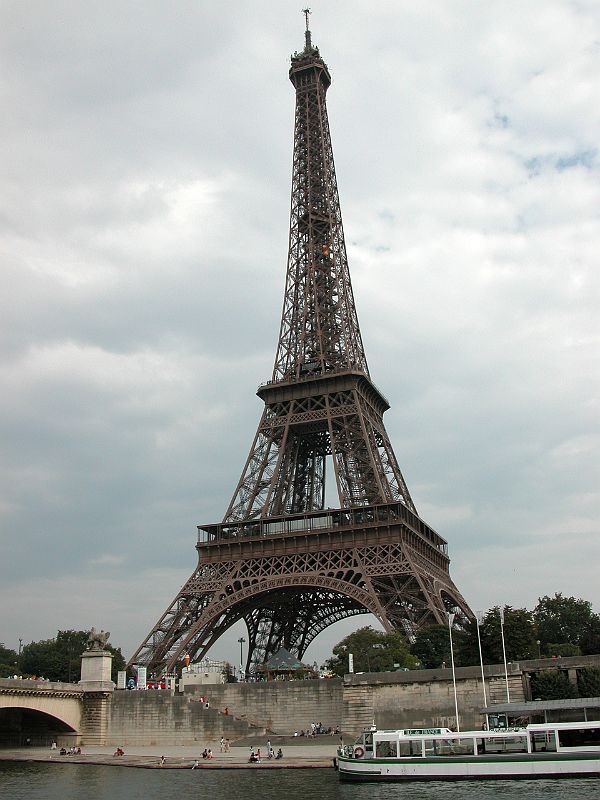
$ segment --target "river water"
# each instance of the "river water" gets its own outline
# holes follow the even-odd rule
[[[210,800],[318,800],[325,798],[346,800],[525,800],[599,800],[600,796],[600,779],[468,782],[387,784],[340,784],[334,769],[289,769],[261,771],[237,769],[225,770],[165,770],[69,764],[55,764],[0,761],[0,800],[191,800],[196,798]]]

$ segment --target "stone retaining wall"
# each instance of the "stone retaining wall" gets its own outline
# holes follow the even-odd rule
[[[204,707],[198,697],[174,695],[166,691],[122,691],[114,692],[108,715],[108,731],[107,744],[112,746],[193,745],[197,743],[201,749],[223,736],[232,740],[248,736],[252,729],[258,734],[264,734],[264,729],[253,729],[245,722]]]
[[[454,694],[451,669],[348,675],[343,679],[230,684],[197,687],[183,695],[173,695],[165,691],[116,691],[109,702],[107,743],[117,745],[188,744],[214,742],[222,735],[232,740],[261,736],[266,732],[281,735],[307,730],[312,722],[339,728],[348,736],[353,736],[373,723],[382,728],[452,726],[455,722]],[[456,669],[457,694],[461,729],[479,728],[483,722],[478,711],[484,704],[480,667],[468,667]],[[579,657],[574,665],[567,659],[550,663],[546,660],[508,664],[508,678],[511,702],[519,702],[528,699],[528,674],[543,668],[571,669],[596,664],[598,657]],[[506,698],[506,682],[503,665],[485,666],[486,698],[488,703],[504,703]],[[208,709],[199,701],[203,694],[210,705]]]
[[[205,686],[196,689],[196,696],[201,693],[205,695],[211,707],[222,712],[227,708],[229,714],[255,725],[280,734],[290,734],[308,729],[312,722],[321,723],[326,727],[335,727],[342,724],[344,712],[342,685],[342,678],[329,680],[277,681],[261,683],[237,683]]]
[[[360,715],[351,716],[351,707],[344,721],[344,730],[358,732],[369,724],[376,724],[378,728],[391,729],[414,727],[450,727],[455,725],[455,712],[454,689],[451,669],[391,673],[375,673],[358,676],[347,676],[344,688],[345,696],[352,697],[353,708],[360,709]],[[478,710],[484,705],[481,672],[476,668],[461,668],[456,671],[456,689],[461,729],[472,729],[480,727],[483,722]],[[493,668],[486,668],[486,688],[488,703],[491,691],[505,699],[506,683],[504,675],[493,674]],[[520,670],[514,667],[508,678],[512,702],[525,700],[524,684]]]

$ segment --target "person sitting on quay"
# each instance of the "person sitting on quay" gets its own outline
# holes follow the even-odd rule
[[[249,762],[250,763],[259,763],[259,759],[257,755],[254,751],[253,748],[250,753]]]
[[[122,756],[124,755],[124,751],[121,747],[117,747],[116,750],[113,755],[116,756]]]
[[[283,757],[282,749],[280,748],[279,748],[275,757],[276,760],[282,759]]]
[[[206,747],[202,753],[202,757],[203,759],[207,759],[208,757],[208,751]]]

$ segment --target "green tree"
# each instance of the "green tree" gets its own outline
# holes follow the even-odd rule
[[[576,685],[570,682],[567,675],[564,671],[556,669],[557,670],[547,670],[539,672],[533,675],[531,679],[531,685],[532,697],[537,700],[569,699],[580,696]]]
[[[582,635],[580,642],[581,653],[584,655],[600,654],[600,616],[594,614],[590,622],[589,626]]]
[[[54,681],[75,682],[80,679],[81,654],[87,649],[88,632],[71,630],[63,631],[59,630],[55,639],[44,640],[30,643],[23,648],[19,662],[20,669],[23,674],[40,676]],[[107,644],[106,649],[113,654],[112,671],[112,679],[116,681],[117,672],[125,668],[125,662],[120,649]]]
[[[223,669],[223,673],[226,683],[234,683],[238,682],[238,678],[234,674],[233,668],[230,662],[226,662]]]
[[[8,677],[14,675],[18,670],[18,656],[16,651],[5,647],[3,643],[0,642],[0,677]]]
[[[504,606],[504,634],[507,661],[514,661],[537,657],[536,630],[532,613],[524,609],[514,609],[509,606]],[[484,663],[502,663],[503,657],[500,615],[500,608],[496,606],[488,611],[484,616],[480,630]]]
[[[479,665],[480,659],[478,636],[478,628],[476,620],[472,620],[465,623],[461,629],[453,630],[453,638],[455,654],[455,664],[458,666],[468,666]],[[482,647],[482,656],[483,654],[483,645]]]
[[[343,675],[348,672],[349,654],[353,655],[355,672],[376,672],[393,670],[397,667],[414,668],[417,664],[416,658],[410,654],[406,641],[402,634],[396,632],[388,634],[383,632],[376,631],[370,626],[365,626],[350,634],[346,637],[333,648],[333,657],[326,662],[327,668],[337,675]]]
[[[592,610],[591,602],[573,597],[565,597],[560,593],[555,593],[554,597],[546,596],[539,598],[533,613],[534,620],[537,626],[538,636],[544,653],[552,654],[548,649],[550,644],[568,644],[579,646],[581,641],[589,630],[599,618]]]
[[[444,663],[449,667],[451,658],[450,647],[449,630],[448,626],[442,625],[432,625],[417,632],[415,640],[410,649],[412,654],[420,661],[422,667],[427,669],[441,667]]]
[[[582,654],[579,646],[569,643],[547,643],[544,647],[546,654],[553,657],[563,657],[578,656]]]
[[[587,668],[580,670],[579,669],[577,677],[579,693],[581,697],[600,697],[600,669],[596,668]]]

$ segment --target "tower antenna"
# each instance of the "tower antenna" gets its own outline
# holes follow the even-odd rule
[[[311,38],[311,33],[309,29],[309,15],[312,13],[308,7],[302,10],[305,17],[306,26],[305,33],[305,51],[312,49]]]

